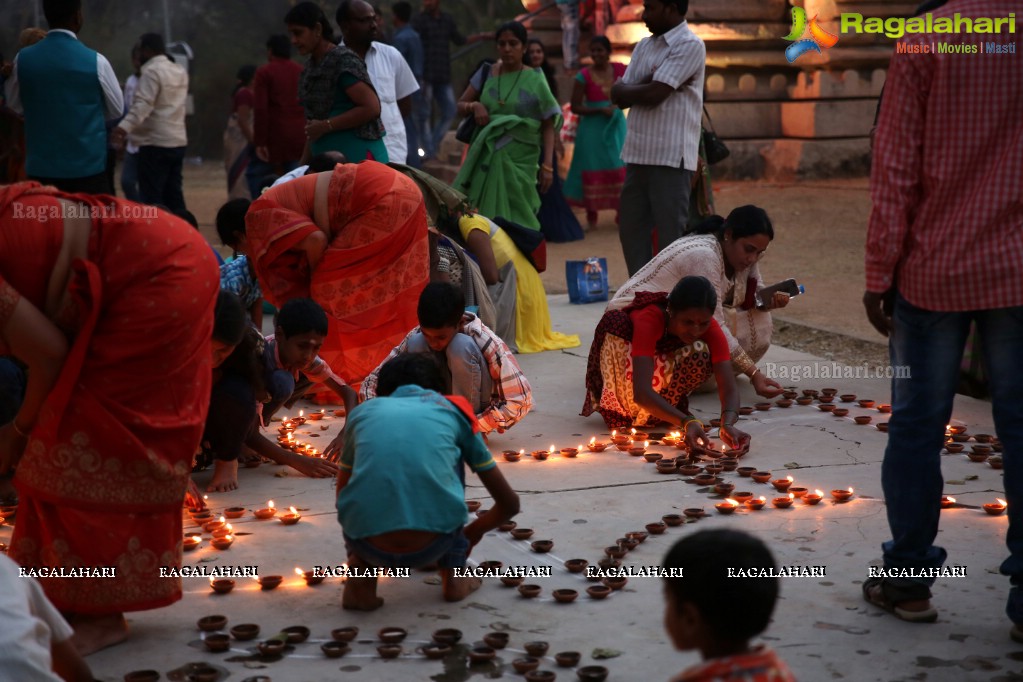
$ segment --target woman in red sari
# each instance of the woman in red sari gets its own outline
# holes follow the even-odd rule
[[[329,331],[319,354],[349,385],[357,386],[418,323],[416,311],[419,295],[429,280],[429,256],[426,213],[422,194],[413,180],[381,163],[366,161],[356,164],[338,164],[333,171],[307,175],[269,189],[252,204],[246,216],[247,247],[266,299],[278,307],[294,297],[312,297],[328,313]]]
[[[0,187],[0,353],[16,356],[29,367],[25,399],[13,421],[0,427],[0,473],[17,464],[15,480],[20,500],[9,556],[24,568],[77,569],[89,575],[78,579],[40,578],[46,594],[75,627],[74,645],[85,654],[123,640],[128,635],[123,613],[168,605],[181,598],[180,579],[159,578],[159,567],[181,565],[182,506],[194,453],[202,432],[210,393],[212,320],[219,281],[216,263],[208,245],[190,225],[162,211],[106,196],[67,194],[31,182]],[[93,568],[115,568],[115,577],[94,577]]]

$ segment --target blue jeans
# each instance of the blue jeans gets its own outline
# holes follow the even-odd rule
[[[27,382],[26,375],[20,366],[13,360],[7,357],[0,357],[0,424],[5,424],[13,420],[20,408],[22,403]]]
[[[143,146],[139,148],[138,165],[139,187],[142,203],[162,206],[171,212],[177,214],[184,212],[186,208],[183,192],[182,170],[186,147],[167,148],[154,146]]]
[[[422,106],[415,106],[420,122],[420,143],[424,148],[427,158],[431,158],[436,155],[445,134],[449,131],[457,113],[456,102],[451,83],[434,83],[424,82],[421,90],[422,98]],[[431,130],[430,123],[431,106],[434,101],[438,105],[438,115],[436,123]]]
[[[407,346],[408,352],[428,354],[436,360],[440,366],[445,380],[450,382],[447,388],[449,394],[461,396],[467,400],[477,415],[490,405],[493,388],[493,382],[486,359],[472,338],[462,333],[456,333],[451,342],[443,352],[436,352],[430,349],[422,332],[417,332],[410,337]]]
[[[958,382],[962,355],[972,320],[976,320],[983,354],[988,368],[996,432],[1004,444],[1004,482],[1009,520],[1006,540],[1010,555],[1001,566],[1001,572],[1012,579],[1007,612],[1012,621],[1023,625],[1023,435],[1023,397],[1018,393],[1017,380],[1022,370],[1019,349],[1023,348],[1023,307],[961,312],[937,312],[918,308],[897,295],[893,317],[893,331],[890,338],[890,357],[894,369],[908,368],[909,377],[892,379],[892,416],[889,422],[889,435],[882,468],[882,482],[892,539],[882,544],[886,568],[938,568],[946,561],[946,550],[934,544],[938,530],[943,483],[940,456]],[[928,598],[934,580],[885,579],[909,598]]]
[[[136,202],[141,202],[141,195],[139,189],[138,166],[138,152],[134,153],[125,153],[122,163],[121,176],[120,180],[122,189],[126,199]]]
[[[579,44],[580,32],[579,5],[578,1],[557,5],[561,13],[562,45],[563,62],[565,70],[574,70],[579,68]]]
[[[353,539],[343,533],[343,537],[348,554],[357,556],[370,565],[379,568],[417,568],[435,563],[441,568],[464,568],[468,557],[469,543],[463,532],[463,526],[449,533],[441,535],[427,546],[415,552],[400,554],[383,551],[362,539]]]

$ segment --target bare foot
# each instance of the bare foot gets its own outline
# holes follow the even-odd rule
[[[455,577],[453,569],[441,569],[440,573],[443,585],[443,593],[445,600],[451,602],[460,601],[464,599],[479,588],[482,584],[482,579],[476,577],[466,576]]]
[[[120,643],[126,640],[128,636],[128,630],[126,621],[122,613],[100,616],[74,614],[68,619],[75,632],[70,641],[75,648],[82,656],[86,656],[106,648]]]
[[[215,460],[214,465],[214,475],[207,487],[207,492],[226,492],[234,490],[238,488],[238,461],[235,459],[230,461],[219,460]]]
[[[347,610],[364,611],[373,611],[383,606],[384,600],[376,595],[377,579],[374,577],[366,577],[356,578],[350,577],[345,580],[342,601],[342,608]]]

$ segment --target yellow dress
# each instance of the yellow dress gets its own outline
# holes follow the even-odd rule
[[[498,270],[511,260],[516,271],[516,344],[520,353],[529,353],[578,347],[580,343],[578,335],[566,335],[552,330],[545,291],[540,276],[525,256],[521,253],[512,240],[500,227],[481,216],[464,216],[458,221],[463,240],[474,230],[480,230],[489,235]]]

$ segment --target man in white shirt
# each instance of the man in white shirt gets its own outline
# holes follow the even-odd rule
[[[335,17],[341,31],[344,45],[356,52],[366,63],[369,74],[381,104],[381,120],[386,131],[384,139],[390,161],[404,163],[407,157],[407,139],[403,117],[411,112],[413,93],[419,90],[419,85],[411,69],[399,51],[391,46],[374,40],[377,34],[379,18],[371,5],[363,0],[342,0]]]
[[[682,235],[687,219],[692,178],[697,168],[706,51],[703,41],[690,31],[685,18],[689,0],[646,0],[643,18],[652,35],[637,44],[625,75],[611,89],[612,102],[623,109],[630,108],[626,138],[620,158],[627,163],[625,184],[622,188],[619,233],[630,278],[653,258],[652,231],[656,225],[658,249],[662,249]]]
[[[186,105],[189,80],[185,69],[171,61],[166,54],[163,38],[159,34],[146,33],[139,40],[141,73],[131,108],[113,132],[115,143],[123,145],[130,133],[133,143],[139,147],[138,168],[139,190],[143,203],[162,206],[179,215],[186,211],[182,185],[182,169],[187,141],[185,125]]]

